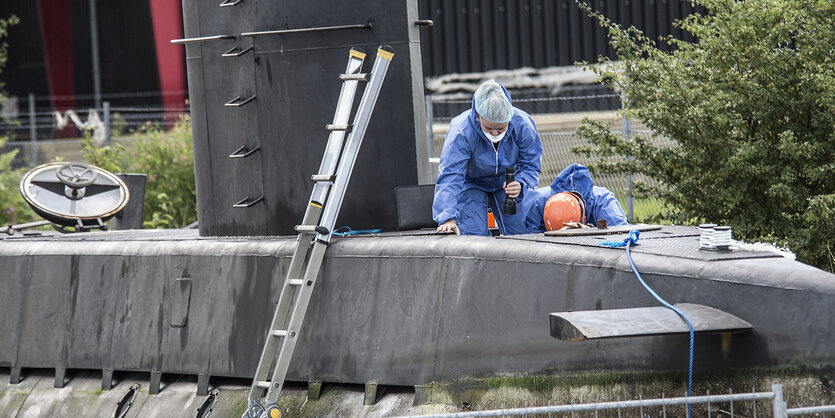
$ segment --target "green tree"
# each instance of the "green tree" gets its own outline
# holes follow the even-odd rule
[[[658,136],[670,138],[669,145],[657,146],[649,139],[634,138],[629,142],[603,124],[586,121],[577,131],[591,143],[580,152],[599,157],[595,169],[603,172],[644,174],[654,182],[639,185],[638,192],[660,196],[672,207],[667,216],[674,221],[729,223],[738,238],[788,244],[800,260],[832,271],[835,266],[835,116],[835,1],[823,0],[693,0],[707,11],[703,14],[693,14],[674,23],[697,40],[688,42],[668,37],[653,41],[637,29],[620,27],[583,3],[579,5],[606,28],[618,60],[602,59],[595,71],[609,84],[621,90],[627,98],[623,113],[640,120]],[[669,53],[658,48],[660,42],[670,44]]]
[[[11,224],[27,222],[35,219],[34,213],[30,210],[20,194],[18,184],[22,176],[22,170],[16,170],[12,168],[12,163],[19,150],[14,150],[0,154],[0,224]],[[7,58],[7,43],[2,40],[7,36],[9,28],[18,23],[18,17],[12,16],[6,19],[0,19],[0,74],[5,65]],[[4,84],[0,81],[0,107],[6,99],[3,89]],[[9,138],[0,135],[0,149]]]
[[[8,18],[4,19],[0,19],[0,73],[7,62],[7,54],[8,44],[1,40],[5,38],[8,34],[8,29],[15,24],[19,23],[19,19],[13,15]],[[4,85],[1,81],[0,84],[0,102],[5,101],[5,94],[1,93]]]
[[[106,147],[93,146],[89,137],[85,142],[85,155],[90,163],[106,170],[119,173],[142,173],[147,175],[144,206],[143,225],[147,228],[178,228],[183,227],[197,220],[193,151],[190,119],[185,117],[173,129],[166,131],[149,124],[145,126],[128,142]]]

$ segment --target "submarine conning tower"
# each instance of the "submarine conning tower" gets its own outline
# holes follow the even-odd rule
[[[317,171],[328,136],[326,126],[332,119],[341,83],[339,77],[351,48],[373,52],[380,45],[392,46],[396,54],[379,97],[348,188],[337,225],[365,228],[395,229],[396,219],[393,197],[395,187],[429,182],[425,136],[425,116],[417,5],[417,0],[380,3],[312,0],[304,2],[280,2],[257,0],[183,1],[185,45],[194,145],[199,227],[200,236],[255,236],[291,234],[303,215],[313,184],[309,177]]]

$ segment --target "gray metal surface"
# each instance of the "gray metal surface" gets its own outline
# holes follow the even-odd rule
[[[568,341],[577,341],[595,339],[646,336],[683,333],[689,333],[689,327],[677,313],[665,307],[649,307],[570,312],[558,312],[550,314],[550,332],[552,337]],[[695,332],[743,332],[751,329],[751,324],[735,316],[711,307],[687,303],[681,303],[674,305],[691,320]]]
[[[406,385],[452,380],[465,376],[609,369],[685,369],[687,362],[687,337],[678,335],[568,342],[551,338],[547,315],[552,312],[614,309],[653,306],[654,302],[631,272],[623,251],[588,246],[464,236],[417,235],[334,239],[330,244],[308,312],[287,380]],[[296,239],[199,238],[193,230],[172,231],[132,231],[98,233],[0,240],[0,284],[5,300],[0,309],[0,366],[16,368],[52,368],[149,371],[217,376],[251,377],[270,321],[263,313],[274,308]],[[748,321],[755,329],[726,339],[710,334],[696,336],[695,363],[697,372],[722,367],[742,368],[768,364],[835,363],[835,275],[781,257],[708,261],[637,252],[632,256],[648,284],[670,302],[708,305]],[[191,284],[187,308],[183,306],[186,291],[177,289],[177,280],[188,278]]]
[[[110,229],[116,230],[125,229],[141,229],[143,226],[144,202],[146,178],[146,174],[116,174],[116,176],[122,179],[126,185],[130,194],[130,199],[122,210],[114,216],[110,224]]]
[[[247,39],[205,42],[187,49],[187,66],[199,63],[199,75],[189,69],[192,117],[201,119],[201,128],[193,131],[200,229],[205,231],[205,226],[213,226],[213,235],[242,235],[246,230],[248,235],[264,235],[266,214],[264,202],[260,201],[251,206],[245,206],[264,197],[261,178],[262,156],[260,151],[243,158],[229,158],[231,153],[243,146],[253,150],[269,137],[260,138],[258,107],[263,105],[257,98],[241,106],[231,107],[224,105],[237,97],[247,99],[257,94],[254,80],[257,64],[252,53],[234,57],[221,57],[223,53],[236,44],[243,47],[252,42]],[[233,8],[221,8],[213,2],[196,2],[192,5],[184,3],[184,20],[186,37],[193,37],[189,24],[197,25],[201,31],[220,31],[216,33],[200,32],[201,37],[242,31],[256,14],[255,2],[245,2]],[[198,14],[194,22],[185,17],[194,12]],[[202,130],[204,121],[206,131]]]

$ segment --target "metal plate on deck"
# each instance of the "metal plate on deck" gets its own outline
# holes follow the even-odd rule
[[[552,337],[569,341],[579,341],[591,339],[614,338],[689,333],[689,328],[685,321],[675,312],[665,307],[645,307],[637,308],[550,313],[550,332]],[[692,321],[695,332],[725,332],[738,333],[748,331],[753,328],[750,323],[724,311],[703,305],[683,303],[673,305],[683,312]]]
[[[633,230],[637,230],[641,232],[661,230],[661,225],[637,224],[632,225],[627,225],[615,226],[604,229],[594,228],[575,228],[544,232],[544,236],[577,236],[600,235],[608,235],[613,234],[628,233]]]
[[[439,235],[450,235],[448,234],[437,232],[435,228],[423,228],[425,229],[402,231],[392,231],[375,233],[365,234],[359,234],[338,236],[340,238],[349,238],[372,237],[381,237],[416,236]],[[333,237],[337,237],[335,233]]]
[[[637,245],[631,247],[632,254],[640,253],[708,261],[740,259],[782,257],[775,252],[743,250],[731,246],[731,251],[708,251],[699,249],[699,232],[697,227],[669,226],[663,226],[659,229],[641,232]],[[628,231],[618,234],[604,234],[573,236],[547,236],[541,233],[520,235],[504,236],[498,238],[541,242],[546,243],[579,245],[610,249],[599,244],[609,241],[622,241],[627,237]],[[620,247],[613,250],[624,251],[624,247]]]

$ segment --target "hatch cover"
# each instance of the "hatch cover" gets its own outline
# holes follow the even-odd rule
[[[26,173],[20,182],[20,191],[26,201],[35,212],[57,226],[73,227],[76,231],[94,229],[106,229],[104,222],[124,208],[129,198],[129,192],[124,182],[112,173],[94,166],[75,162],[55,162],[39,166]]]

